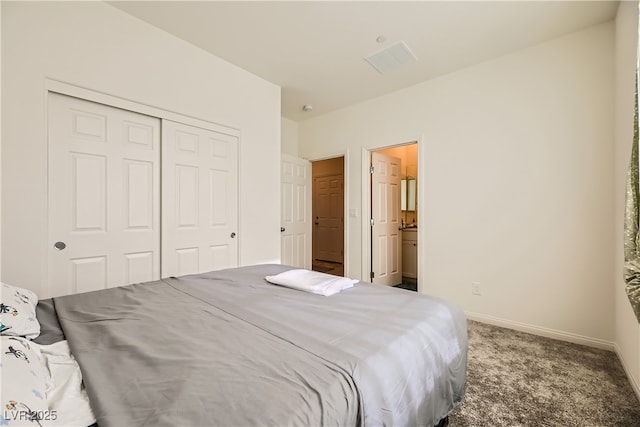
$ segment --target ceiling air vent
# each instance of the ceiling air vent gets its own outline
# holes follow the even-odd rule
[[[365,60],[377,70],[380,74],[384,74],[400,66],[418,60],[407,46],[404,41],[400,41],[386,48],[365,57]]]

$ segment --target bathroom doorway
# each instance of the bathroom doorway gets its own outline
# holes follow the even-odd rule
[[[403,145],[377,150],[371,152],[371,239],[371,282],[417,291],[418,267],[417,257],[418,247],[418,213],[417,209],[418,179],[418,146],[417,141]]]

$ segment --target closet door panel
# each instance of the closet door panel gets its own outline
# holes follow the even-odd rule
[[[154,256],[153,252],[142,252],[140,253],[136,253],[124,254],[125,260],[125,278],[128,283],[136,283],[148,281],[148,277],[154,277],[154,271],[157,267],[154,262]]]
[[[50,93],[48,100],[48,122],[49,234],[48,238],[49,290],[51,296],[94,290],[160,278],[160,119],[60,94]]]
[[[163,125],[163,151],[162,168],[163,220],[162,243],[163,250],[162,277],[198,273],[238,266],[238,239],[236,235],[238,219],[238,138],[206,129],[164,120]]]
[[[126,214],[124,228],[128,231],[138,230],[151,231],[154,226],[154,215],[159,207],[154,205],[154,182],[157,186],[157,179],[154,179],[154,166],[153,162],[126,159],[123,164],[124,176],[124,183],[123,187],[124,195],[124,211]]]

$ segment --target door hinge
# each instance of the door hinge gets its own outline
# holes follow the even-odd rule
[[[374,271],[370,272],[370,279],[373,280],[375,276],[374,272],[372,272]]]
[[[370,220],[370,226],[374,226],[374,220],[372,217]]]
[[[374,172],[374,166],[370,166],[370,174],[373,174]]]

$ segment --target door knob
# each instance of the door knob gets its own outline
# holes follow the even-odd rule
[[[235,238],[236,234],[235,232],[232,232],[230,235],[231,238]]]
[[[65,249],[66,248],[66,244],[63,242],[62,241],[58,241],[53,245],[55,249],[60,251]]]
[[[280,229],[281,232],[285,232],[286,230],[286,228],[282,227]]]
[[[319,223],[319,218],[320,217],[316,216],[315,223],[317,226]]]

